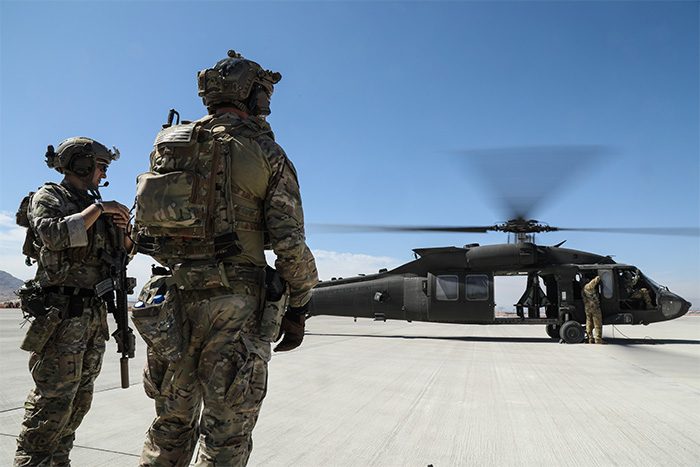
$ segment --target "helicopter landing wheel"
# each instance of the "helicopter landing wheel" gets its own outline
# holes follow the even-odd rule
[[[547,335],[553,339],[559,339],[560,337],[560,327],[559,325],[549,324],[550,325],[546,325],[546,331]]]
[[[566,343],[580,343],[584,341],[585,333],[584,329],[581,324],[576,321],[571,320],[566,322],[562,325],[560,330],[559,335]]]

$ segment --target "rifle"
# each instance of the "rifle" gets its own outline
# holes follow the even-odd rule
[[[117,327],[112,335],[117,343],[117,352],[122,354],[120,362],[121,388],[129,388],[129,378],[128,359],[134,357],[135,347],[135,337],[128,323],[128,309],[127,296],[132,293],[135,286],[135,279],[126,276],[126,267],[128,259],[124,244],[124,232],[121,228],[113,227],[116,232],[117,247],[113,256],[102,250],[101,259],[110,266],[110,277],[95,285],[96,294],[106,300],[108,312],[113,314]]]

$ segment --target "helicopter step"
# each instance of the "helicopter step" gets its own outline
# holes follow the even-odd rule
[[[605,318],[604,324],[634,324],[634,317],[632,313],[619,313]]]
[[[548,325],[550,324],[555,325],[559,323],[558,319],[552,318],[522,318],[518,317],[510,318],[500,318],[496,317],[493,321],[487,324],[543,324]]]

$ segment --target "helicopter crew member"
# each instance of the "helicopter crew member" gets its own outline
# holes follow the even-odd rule
[[[600,276],[596,276],[583,287],[582,295],[585,309],[586,319],[586,329],[589,339],[589,343],[604,344],[602,337],[602,327],[603,323],[598,287],[601,280]],[[595,329],[595,338],[593,333]]]
[[[119,158],[119,152],[110,150],[95,140],[76,136],[61,142],[56,152],[50,145],[46,154],[47,165],[65,176],[60,184],[48,182],[24,199],[17,214],[17,223],[28,228],[23,253],[38,263],[35,279],[27,282],[18,292],[22,300],[22,310],[34,318],[20,347],[30,352],[29,367],[35,384],[24,405],[25,411],[14,462],[14,466],[68,466],[76,430],[91,406],[95,380],[100,372],[108,333],[105,302],[94,294],[94,286],[109,277],[109,267],[101,258],[101,253],[113,254],[117,246],[117,228],[127,230],[129,223],[129,209],[116,201],[101,201],[98,186],[111,162]],[[102,213],[109,213],[113,221],[108,221]],[[127,239],[127,251],[133,246]]]
[[[243,466],[247,463],[252,447],[252,434],[267,388],[267,364],[271,355],[271,342],[283,338],[274,351],[292,350],[301,344],[311,290],[318,280],[314,258],[306,244],[301,199],[295,168],[275,140],[269,124],[265,121],[274,87],[282,77],[230,50],[227,57],[198,75],[198,88],[209,115],[199,120],[165,127],[159,134],[151,158],[151,170],[158,170],[157,163],[187,164],[184,154],[196,154],[195,159],[211,161],[198,175],[205,179],[216,177],[216,190],[211,195],[213,209],[203,223],[212,223],[221,233],[214,236],[188,234],[186,242],[160,233],[179,228],[174,221],[166,226],[158,224],[167,214],[169,205],[155,188],[153,197],[137,195],[135,228],[157,246],[149,254],[172,270],[175,282],[188,284],[165,297],[179,295],[180,305],[174,307],[181,317],[183,330],[189,329],[180,358],[164,359],[154,346],[149,347],[144,382],[147,395],[155,400],[156,417],[147,434],[140,461],[141,466],[187,466],[199,442],[197,465]],[[274,266],[289,288],[289,306],[272,331],[263,334],[261,325],[263,293],[261,278],[266,268],[264,250],[268,240],[277,258]],[[139,176],[139,194],[148,191],[148,175]]]
[[[626,270],[624,274],[625,286],[627,295],[626,302],[634,308],[639,307],[640,302],[645,308],[643,309],[654,309],[650,294],[647,288],[636,288],[639,280],[639,271],[637,270],[633,274]]]

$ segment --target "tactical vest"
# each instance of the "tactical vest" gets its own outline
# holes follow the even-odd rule
[[[56,251],[46,247],[31,226],[29,215],[32,199],[36,192],[30,192],[21,202],[16,215],[17,224],[26,228],[26,233],[22,251],[27,258],[26,264],[31,266],[31,260],[39,261],[46,277],[42,279],[42,285],[61,283],[67,279],[71,269],[86,266],[103,270],[97,280],[101,279],[107,272],[106,266],[101,258],[102,251],[111,254],[115,251],[116,238],[113,224],[101,217],[87,230],[88,244],[80,247],[74,247]],[[48,190],[54,196],[60,200],[61,205],[75,205],[75,212],[79,212],[91,203],[90,201],[78,198],[61,184],[46,182],[43,188]]]
[[[138,233],[138,242],[142,252],[149,254],[163,264],[171,265],[185,261],[220,259],[237,255],[241,252],[236,231],[244,223],[235,221],[237,208],[234,202],[234,196],[242,196],[241,192],[232,185],[232,142],[238,135],[251,138],[271,131],[237,120],[235,125],[223,123],[211,115],[194,122],[187,122],[163,129],[156,138],[150,160],[149,171],[137,176],[137,191],[134,227]],[[254,229],[263,229],[258,225]]]

